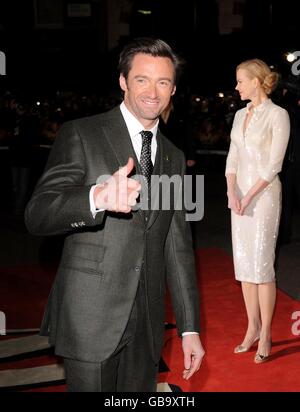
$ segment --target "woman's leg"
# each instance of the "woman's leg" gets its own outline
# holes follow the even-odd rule
[[[261,318],[262,324],[258,349],[258,352],[260,355],[267,356],[270,354],[271,346],[271,326],[274,310],[276,299],[276,286],[275,282],[271,282],[267,283],[258,285],[258,295]]]
[[[258,294],[258,285],[252,283],[246,282],[242,282],[242,288],[245,305],[248,319],[248,326],[247,330],[242,346],[249,349],[254,342],[256,337],[260,334],[261,323],[260,314],[260,310]]]

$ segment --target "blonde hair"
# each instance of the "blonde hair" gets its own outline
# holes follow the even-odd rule
[[[267,64],[263,61],[259,59],[251,59],[245,61],[238,65],[236,70],[242,69],[246,70],[252,79],[257,77],[263,90],[267,95],[271,94],[276,87],[280,76],[277,72],[271,70]]]

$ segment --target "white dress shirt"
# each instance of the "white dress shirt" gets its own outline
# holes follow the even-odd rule
[[[123,101],[120,106],[120,109],[128,129],[129,133],[136,156],[139,162],[140,160],[142,145],[142,137],[140,133],[141,131],[146,130],[145,128],[137,119],[127,108]],[[154,166],[157,149],[157,133],[159,120],[158,119],[153,128],[149,129],[153,134],[151,145],[151,157],[152,163]]]

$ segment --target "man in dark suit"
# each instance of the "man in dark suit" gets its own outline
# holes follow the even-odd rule
[[[204,352],[199,337],[199,304],[191,237],[188,224],[185,220],[185,210],[176,210],[174,200],[168,210],[135,210],[137,199],[141,191],[141,183],[129,176],[134,170],[146,180],[150,189],[149,174],[163,176],[184,175],[185,163],[183,154],[158,131],[158,118],[175,92],[175,84],[180,65],[179,59],[164,41],[142,38],[134,41],[125,47],[120,56],[120,86],[125,93],[122,105],[106,113],[65,123],[62,127],[52,150],[45,170],[26,209],[26,223],[30,232],[39,235],[67,234],[59,269],[51,291],[42,326],[42,334],[50,335],[50,342],[56,347],[56,353],[64,358],[68,391],[154,391],[164,332],[164,300],[166,279],[171,293],[178,331],[182,339],[184,362],[183,378],[188,379],[199,369]]]

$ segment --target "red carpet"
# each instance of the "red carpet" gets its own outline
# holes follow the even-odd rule
[[[273,326],[273,342],[272,358],[266,363],[259,365],[254,364],[253,360],[255,352],[255,347],[251,352],[237,355],[233,353],[233,349],[243,338],[247,322],[239,283],[234,280],[232,259],[223,250],[211,249],[196,251],[199,286],[201,297],[202,340],[206,351],[206,355],[200,370],[196,376],[187,382],[181,380],[182,359],[179,354],[181,341],[175,338],[169,340],[164,349],[163,356],[171,371],[160,376],[161,380],[179,385],[185,391],[300,391],[299,373],[300,355],[300,338],[292,334],[291,329],[293,321],[291,317],[294,311],[300,310],[300,302],[295,301],[279,291]]]
[[[234,281],[232,259],[224,251],[216,249],[196,250],[196,256],[201,303],[201,316],[202,340],[206,350],[206,355],[200,370],[197,375],[187,382],[182,379],[183,359],[181,349],[181,342],[174,329],[167,330],[162,358],[169,371],[160,372],[158,380],[180,387],[184,392],[213,391],[219,392],[236,391],[300,391],[299,369],[300,357],[300,338],[292,334],[292,313],[300,310],[300,302],[295,301],[279,291],[273,326],[273,339],[272,358],[267,362],[258,366],[253,362],[255,347],[251,352],[237,355],[233,354],[233,348],[242,341],[246,326],[246,317],[239,283]],[[39,327],[45,302],[53,276],[53,269],[43,269],[42,268],[24,267],[0,268],[0,310],[7,314],[7,329]],[[53,356],[42,353],[40,356],[29,355],[23,359],[0,362],[0,370],[6,370],[10,368],[27,368],[55,363],[60,360]],[[49,385],[27,390],[42,391],[64,391],[66,386],[58,382],[57,385]],[[167,322],[174,323],[171,307],[168,300],[167,307]]]

